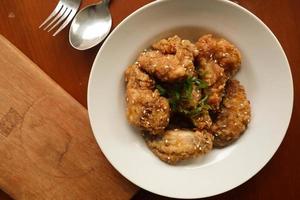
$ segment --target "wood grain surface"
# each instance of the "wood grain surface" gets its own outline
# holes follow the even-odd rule
[[[137,188],[120,175],[109,163],[101,152],[94,138],[89,121],[87,111],[83,106],[66,92],[29,59],[0,35],[0,175],[0,187],[16,199],[54,199],[71,200],[80,198],[93,199],[129,199],[136,193]]]
[[[300,107],[298,103],[300,99],[300,70],[298,66],[300,62],[300,11],[300,0],[265,0],[261,1],[247,0],[240,0],[235,1],[255,14],[265,22],[275,34],[281,43],[286,53],[290,63],[293,76],[295,94],[293,116],[286,136],[282,144],[277,152],[270,162],[254,177],[242,185],[226,193],[207,199],[300,199],[300,157],[298,154],[298,146],[300,126]],[[86,95],[88,78],[92,63],[99,48],[99,46],[84,52],[77,51],[71,48],[68,42],[68,29],[66,29],[55,38],[51,37],[49,33],[41,31],[37,27],[53,9],[58,0],[39,1],[41,0],[2,0],[0,10],[0,32],[36,63],[51,77],[83,105],[86,106]],[[115,26],[124,18],[138,8],[150,2],[152,0],[112,0],[110,6],[112,13]],[[133,199],[166,199],[142,190]],[[82,6],[92,2],[92,0],[84,0]],[[0,194],[0,199],[6,198]]]

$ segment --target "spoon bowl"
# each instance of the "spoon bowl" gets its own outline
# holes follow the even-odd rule
[[[73,21],[70,28],[69,35],[69,40],[71,45],[76,49],[81,50],[85,50],[93,47],[100,43],[108,34],[111,28],[112,24],[112,20],[110,12],[108,8],[108,1],[102,1],[102,2],[88,6],[83,9],[79,12],[78,12]]]

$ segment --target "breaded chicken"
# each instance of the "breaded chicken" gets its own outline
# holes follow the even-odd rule
[[[197,130],[208,129],[211,127],[212,123],[212,121],[208,111],[207,110],[198,115],[194,116],[191,117],[192,122],[197,129]]]
[[[232,44],[226,40],[221,38],[215,38],[210,34],[200,37],[199,39],[196,43],[197,49],[198,47],[199,53],[198,58],[201,59],[211,60],[216,62],[219,66],[223,68],[225,73],[229,76],[232,77],[239,69],[241,65],[241,55],[238,49]]]
[[[199,51],[197,62],[199,63],[199,68],[198,70],[200,74],[207,83],[209,87],[205,91],[206,94],[209,95],[208,99],[208,103],[212,106],[213,110],[218,110],[221,102],[224,95],[224,90],[227,80],[233,76],[240,69],[241,63],[241,56],[239,50],[233,45],[226,40],[221,38],[215,38],[210,34],[200,37],[196,44]]]
[[[152,75],[153,75],[163,82],[172,82],[182,80],[187,77],[195,75],[195,68],[193,62],[198,53],[196,46],[189,41],[180,39],[178,36],[174,36],[174,37],[162,40],[158,42],[153,45],[153,50],[142,52],[138,59],[138,62],[143,70]]]
[[[222,147],[226,146],[234,141],[240,137],[240,136],[245,130],[250,120],[251,115],[250,110],[250,102],[247,100],[245,91],[243,86],[236,80],[229,80],[226,86],[225,96],[221,106],[220,112],[215,122],[211,127],[211,131],[215,137],[214,146],[218,147]]]
[[[224,73],[224,69],[222,68],[212,60],[208,60],[203,58],[199,58],[199,67],[198,71],[202,79],[206,82],[208,86],[212,86],[214,84],[221,78],[225,75]]]
[[[224,95],[226,83],[227,82],[229,78],[225,75],[223,76],[222,76],[211,86],[210,86],[204,90],[205,92],[208,96],[207,102],[211,107],[215,111],[219,109],[220,105]]]
[[[166,131],[163,135],[156,136],[152,136],[146,135],[145,138],[147,144],[154,154],[160,158],[163,161],[169,164],[175,164],[180,161],[192,158],[208,153],[212,149],[213,145],[213,136],[205,130],[192,132],[194,131],[184,130],[175,129]]]
[[[154,76],[160,80],[164,82],[172,82],[183,79],[194,74],[195,73],[194,68],[193,62],[191,59],[187,59],[183,61],[179,60],[175,55],[167,55],[163,54],[159,51],[149,51],[141,53],[141,54],[138,59],[138,63],[140,64],[142,69],[148,73]]]
[[[126,112],[129,123],[143,130],[149,131],[150,133],[155,134],[161,133],[167,126],[169,122],[170,114],[170,109],[168,101],[166,98],[160,96],[157,90],[153,91],[155,82],[146,74],[140,70],[138,65],[133,65],[128,67],[125,73],[126,91],[126,99],[127,107]]]
[[[155,86],[155,81],[152,79],[151,79],[149,75],[145,73],[140,70],[138,64],[134,64],[134,65],[128,67],[125,72],[125,78],[126,88],[129,89],[143,89],[145,90],[150,89],[148,90],[153,90]]]
[[[152,134],[157,134],[162,133],[167,126],[169,122],[170,114],[170,109],[168,101],[166,98],[160,96],[159,92],[156,90],[153,92],[149,90],[127,89],[126,93],[127,107],[126,112],[129,123],[143,130],[148,131]]]
[[[194,59],[199,53],[199,52],[196,46],[188,40],[183,40],[179,37],[176,34],[175,36],[165,39],[163,39],[153,44],[152,47],[153,49],[158,50],[164,54],[176,54],[177,57],[181,60],[185,58],[188,58],[194,60]]]

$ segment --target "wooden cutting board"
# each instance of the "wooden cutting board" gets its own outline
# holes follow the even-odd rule
[[[128,182],[110,165],[101,152],[93,136],[90,126],[86,109],[54,82],[30,60],[4,38],[0,34],[0,188],[16,199],[40,199],[70,200],[81,199],[128,199],[137,191],[137,187]]]

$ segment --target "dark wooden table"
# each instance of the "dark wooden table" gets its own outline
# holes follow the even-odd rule
[[[270,162],[254,177],[242,185],[228,192],[208,199],[296,199],[300,199],[300,158],[299,154],[300,128],[300,107],[298,103],[300,100],[300,69],[298,66],[300,62],[300,11],[300,0],[241,0],[235,1],[255,14],[259,17],[268,25],[278,38],[282,45],[288,57],[293,75],[295,94],[293,116],[286,136],[282,144],[277,152]],[[86,106],[87,85],[90,70],[95,56],[100,46],[84,52],[74,50],[68,43],[68,28],[66,29],[56,37],[52,37],[49,33],[41,31],[37,28],[41,22],[45,19],[52,10],[56,4],[58,0],[39,1],[41,0],[1,0],[0,15],[0,33],[7,38],[36,63],[51,77],[82,104]],[[135,10],[152,1],[150,0],[113,0],[110,7],[113,17],[114,27],[123,19]],[[133,199],[166,199],[142,190]],[[6,194],[0,191],[0,200],[10,199]],[[82,6],[97,1],[95,0],[84,0]]]

